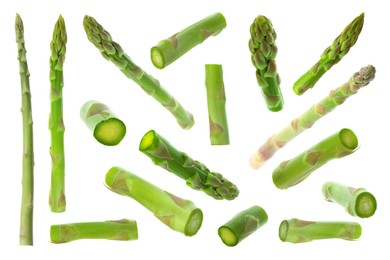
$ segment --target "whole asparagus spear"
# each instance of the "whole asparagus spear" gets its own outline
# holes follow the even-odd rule
[[[300,116],[292,121],[291,123],[279,132],[269,138],[256,152],[250,159],[250,164],[252,168],[257,169],[259,168],[268,160],[281,148],[305,130],[310,128],[315,122],[332,111],[338,106],[344,103],[346,99],[355,94],[356,94],[359,89],[366,86],[374,79],[376,70],[373,66],[369,65],[357,72],[344,84],[340,87],[330,92],[329,95],[318,103],[314,105]]]
[[[24,37],[24,26],[21,18],[17,13],[15,23],[16,40],[18,51],[19,68],[21,87],[22,105],[21,110],[22,114],[23,136],[23,149],[22,172],[22,196],[20,218],[20,235],[19,239],[20,245],[33,245],[33,212],[34,190],[34,161],[33,138],[33,126],[32,113],[31,94],[29,80],[30,75],[27,63],[26,51]]]

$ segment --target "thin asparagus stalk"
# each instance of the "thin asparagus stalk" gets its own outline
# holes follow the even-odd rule
[[[310,69],[295,82],[293,88],[294,92],[298,95],[301,95],[314,86],[319,79],[334,65],[338,63],[349,51],[356,42],[362,30],[364,22],[364,13],[362,13],[351,22],[333,42],[329,47],[325,49],[321,56],[319,61]]]
[[[31,94],[29,80],[30,75],[27,62],[24,34],[24,26],[21,18],[17,13],[15,23],[16,39],[18,51],[19,68],[21,87],[22,105],[21,110],[22,114],[23,136],[23,148],[22,171],[22,196],[20,216],[20,232],[19,241],[20,245],[33,245],[33,215],[34,181],[34,160],[33,137],[33,124],[32,113]]]
[[[333,222],[325,221],[307,221],[294,218],[293,219],[287,220],[282,221],[279,228],[279,236],[280,240],[284,242],[299,243],[310,242],[314,240],[335,238],[347,240],[355,240],[359,239],[362,233],[362,229],[359,223],[353,222],[345,222],[337,221]]]
[[[197,45],[201,43],[210,36],[214,36],[220,33],[226,26],[226,21],[224,17],[221,13],[215,13],[191,25],[177,33],[168,38],[161,41],[155,46],[151,48],[151,58],[152,62],[156,68],[162,69],[164,68],[179,58],[190,50]]]
[[[139,146],[139,150],[152,159],[153,163],[161,167],[185,180],[188,186],[196,190],[200,190],[217,200],[225,199],[228,200],[232,200],[238,196],[239,192],[238,188],[232,183],[226,179],[220,174],[215,172],[211,172],[205,165],[191,158],[186,154],[178,150],[174,147],[165,139],[153,130],[151,130],[145,134],[142,139]]]
[[[137,225],[136,221],[132,220],[124,219],[119,220],[99,222],[92,222],[72,223],[66,224],[52,225],[50,229],[50,238],[52,243],[60,244],[82,239],[99,239],[118,240],[122,241],[137,240],[138,238],[138,232]]]
[[[89,41],[97,47],[104,58],[112,62],[129,78],[139,85],[147,94],[151,96],[167,109],[174,116],[181,127],[185,129],[189,129],[193,126],[194,122],[192,114],[186,111],[179,102],[170,95],[161,85],[157,79],[149,75],[134,63],[124,51],[119,44],[112,40],[111,35],[93,18],[85,15],[83,25]]]
[[[63,66],[65,59],[67,36],[64,19],[60,15],[54,27],[52,40],[50,46],[51,51],[50,64],[50,81],[51,85],[50,94],[51,108],[49,118],[49,127],[51,134],[51,142],[50,153],[52,160],[51,185],[49,197],[49,204],[52,212],[64,212],[66,208],[65,185],[65,163],[64,140],[64,135],[65,129],[63,117],[63,97],[62,90],[64,85],[63,76]]]
[[[266,223],[268,220],[268,216],[264,209],[256,205],[238,213],[230,220],[218,229],[218,234],[225,245],[230,246],[235,246]]]
[[[205,82],[207,95],[208,113],[209,117],[210,135],[210,140],[212,145],[225,145],[229,144],[229,138],[228,123],[227,119],[225,106],[226,100],[223,78],[223,74],[222,65],[216,64],[206,64],[205,67],[206,75]]]
[[[346,99],[355,94],[356,94],[359,89],[368,85],[375,77],[375,68],[370,65],[362,68],[351,77],[348,82],[344,84],[340,87],[330,92],[329,95],[318,103],[314,105],[300,116],[292,121],[289,125],[276,134],[270,137],[256,152],[250,159],[250,164],[252,168],[257,169],[259,168],[268,160],[281,148],[305,130],[310,128],[315,122],[332,111],[338,106],[344,103]]]
[[[367,218],[372,216],[375,212],[377,207],[377,203],[375,197],[369,192],[368,192],[363,188],[355,188],[344,185],[339,183],[333,182],[326,182],[322,188],[322,192],[325,199],[331,202],[335,202],[344,207],[349,214],[353,216],[357,216],[361,218]]]
[[[292,159],[282,162],[274,171],[272,176],[275,186],[281,189],[286,189],[299,183],[308,177],[314,171],[328,162],[333,159],[340,158],[352,154],[358,146],[358,139],[352,130],[344,128],[328,137],[323,140]]]
[[[112,191],[125,196],[131,197],[153,213],[157,218],[171,229],[182,233],[187,236],[192,236],[196,234],[202,225],[203,217],[202,211],[191,201],[180,198],[168,192],[164,191],[143,179],[119,167],[113,167],[107,172],[105,180],[107,187]]]

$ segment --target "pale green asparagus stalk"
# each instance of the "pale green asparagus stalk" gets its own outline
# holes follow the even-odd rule
[[[355,188],[338,183],[334,182],[327,182],[323,185],[322,190],[323,195],[329,202],[335,202],[344,207],[349,214],[353,216],[357,216],[361,218],[367,218],[372,216],[375,212],[377,207],[377,203],[375,197],[371,193],[367,191],[363,188]]]
[[[226,26],[226,21],[224,17],[221,13],[215,13],[191,25],[177,33],[168,38],[161,41],[155,46],[151,48],[151,58],[152,62],[156,68],[162,69],[169,65],[197,45],[201,43],[210,36],[214,36],[220,33]]]
[[[85,31],[90,42],[94,44],[99,50],[103,57],[109,61],[113,62],[125,75],[136,83],[149,95],[155,99],[169,111],[174,116],[181,127],[185,129],[189,129],[193,126],[194,122],[192,114],[186,111],[179,102],[168,93],[161,85],[157,79],[149,75],[134,63],[124,51],[119,44],[112,40],[111,35],[93,18],[85,15],[83,24]]]
[[[330,92],[328,96],[313,106],[297,118],[291,121],[291,123],[279,132],[269,138],[256,152],[250,159],[250,164],[252,168],[257,169],[259,168],[268,160],[281,148],[305,130],[310,128],[315,122],[332,111],[338,106],[344,103],[346,99],[355,94],[356,94],[359,89],[368,85],[375,77],[375,67],[368,65],[357,72],[344,84],[340,87]]]
[[[32,113],[31,94],[29,80],[30,75],[27,63],[26,51],[24,37],[24,26],[21,18],[17,13],[15,23],[15,29],[17,46],[18,52],[19,68],[21,87],[22,104],[21,109],[22,114],[23,136],[23,148],[22,171],[22,196],[20,216],[20,234],[19,241],[20,245],[33,245],[33,209],[34,187],[34,161],[33,138],[33,124]]]

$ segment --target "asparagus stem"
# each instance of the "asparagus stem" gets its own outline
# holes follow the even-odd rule
[[[355,188],[344,185],[339,183],[333,182],[327,182],[323,185],[322,190],[323,196],[329,201],[338,203],[339,205],[343,206],[348,213],[353,216],[357,216],[361,218],[366,218],[371,217],[375,213],[377,206],[376,200],[374,196],[363,188]]]
[[[98,239],[121,240],[121,241],[136,240],[138,239],[138,232],[137,225],[136,221],[132,220],[124,219],[119,220],[99,222],[91,222],[73,223],[56,225],[52,225],[50,229],[50,234],[51,242],[56,244],[69,242],[82,239]]]
[[[330,160],[343,157],[353,153],[358,146],[358,139],[352,130],[344,128],[328,137],[292,159],[282,162],[274,171],[272,176],[274,184],[280,189],[286,189],[299,183],[305,179],[314,171],[325,164]]]
[[[65,186],[65,164],[64,141],[64,135],[65,129],[63,117],[63,99],[62,90],[64,85],[63,78],[63,66],[65,59],[67,36],[64,19],[60,15],[54,27],[52,40],[50,46],[51,51],[50,64],[50,80],[51,86],[50,95],[51,107],[49,119],[49,127],[51,134],[51,142],[50,153],[52,160],[51,187],[49,197],[49,204],[52,212],[64,212],[66,207]]]
[[[362,233],[362,228],[358,223],[352,222],[338,222],[306,221],[295,218],[291,219],[282,221],[279,228],[279,237],[281,241],[285,242],[298,243],[309,242],[314,240],[336,238],[347,240],[354,240],[359,239]]]
[[[168,38],[161,41],[155,46],[151,48],[151,58],[152,62],[156,68],[162,69],[164,68],[179,58],[190,50],[197,45],[201,43],[210,36],[214,36],[220,33],[226,26],[226,21],[224,17],[221,13],[215,13],[193,24]]]
[[[153,163],[173,173],[179,177],[185,180],[188,186],[196,190],[201,190],[208,195],[218,200],[223,199],[232,200],[238,196],[239,192],[236,186],[225,178],[220,174],[215,172],[211,172],[206,166],[199,162],[194,160],[184,153],[178,150],[174,147],[165,139],[153,130],[151,130],[145,134],[140,143],[139,150],[152,159]]]
[[[113,167],[107,172],[105,180],[107,187],[112,191],[124,196],[128,196],[134,199],[154,214],[159,220],[172,229],[182,233],[187,236],[192,236],[196,234],[202,225],[203,217],[202,211],[191,201],[180,198],[168,192],[164,191],[143,179],[119,167]]]
[[[293,90],[297,95],[301,95],[314,86],[318,80],[322,77],[325,72],[329,70],[332,66],[336,64],[348,53],[351,48],[356,42],[359,36],[363,26],[364,22],[364,13],[362,13],[351,22],[333,42],[330,46],[325,49],[321,56],[319,61],[310,69],[304,74],[294,83]]]
[[[15,23],[15,29],[17,46],[18,52],[19,68],[21,87],[22,104],[21,109],[22,115],[23,137],[23,148],[22,171],[22,196],[20,216],[20,234],[19,241],[20,245],[33,245],[33,209],[34,187],[34,161],[33,138],[33,124],[32,113],[31,94],[29,80],[30,75],[27,62],[24,34],[24,26],[21,18],[17,13]]]
[[[268,216],[264,209],[256,205],[238,213],[230,220],[218,229],[218,234],[225,245],[230,246],[235,246],[266,223],[268,220]]]
[[[225,91],[224,87],[222,65],[216,64],[206,64],[205,67],[206,75],[205,82],[207,95],[208,113],[209,117],[210,135],[210,140],[212,145],[225,145],[229,144],[229,136],[228,125],[225,107],[226,99]]]
[[[344,84],[340,87],[330,92],[329,95],[318,103],[314,105],[300,116],[292,121],[289,125],[276,134],[270,137],[258,150],[250,159],[250,164],[252,168],[258,169],[268,160],[281,148],[285,146],[290,141],[305,130],[310,128],[315,122],[333,110],[339,105],[343,104],[347,98],[357,93],[359,89],[369,84],[375,77],[375,68],[370,65],[362,68],[351,77],[348,82]]]
[[[169,111],[170,111],[177,121],[180,126],[185,129],[189,129],[193,126],[194,122],[192,114],[186,111],[179,102],[170,95],[161,85],[158,80],[145,72],[133,62],[127,54],[123,50],[119,44],[112,40],[111,35],[93,18],[89,16],[84,16],[84,28],[90,42],[94,44],[99,50],[104,58],[114,63],[125,75],[136,83],[149,95],[155,99]]]
[[[251,54],[252,63],[256,69],[256,76],[258,85],[261,87],[263,97],[269,110],[275,112],[279,111],[283,108],[284,102],[281,90],[280,89],[280,84],[281,80],[277,71],[275,60],[277,53],[277,46],[274,44],[277,37],[276,33],[271,22],[267,17],[261,15],[256,17],[250,28],[251,39],[249,41],[249,47]]]

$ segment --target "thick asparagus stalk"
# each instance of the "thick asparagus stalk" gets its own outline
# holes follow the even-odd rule
[[[353,153],[358,146],[358,139],[352,130],[345,128],[328,137],[323,140],[294,158],[283,162],[275,169],[272,176],[274,184],[280,189],[286,189],[299,183],[305,179],[314,171],[325,164],[330,160],[343,157]]]
[[[96,222],[92,222],[72,223],[66,224],[52,225],[50,229],[50,238],[52,243],[60,244],[82,239],[98,239],[119,240],[123,241],[136,240],[138,239],[138,232],[137,225],[136,221],[132,220],[124,219],[113,221]]]
[[[226,179],[220,174],[215,172],[211,172],[206,166],[199,162],[194,160],[184,153],[178,150],[174,147],[165,139],[153,130],[151,130],[145,134],[140,143],[139,150],[152,159],[153,163],[173,173],[179,177],[185,180],[188,186],[196,190],[200,190],[217,200],[223,199],[232,200],[238,196],[239,191],[235,185]]]
[[[24,26],[21,18],[17,13],[15,23],[15,29],[17,46],[18,52],[19,68],[21,87],[22,104],[21,109],[22,115],[23,137],[23,148],[22,171],[22,196],[20,218],[20,235],[19,239],[20,245],[33,245],[33,209],[34,187],[34,161],[33,138],[33,126],[32,113],[31,94],[29,80],[30,75],[27,63],[26,51],[24,37]]]
[[[363,26],[364,22],[364,13],[354,19],[342,32],[333,42],[329,47],[325,49],[320,58],[320,60],[294,83],[293,89],[296,94],[301,95],[314,86],[318,80],[322,77],[325,72],[329,70],[332,66],[336,64],[348,53],[350,49],[356,42],[359,36]]]
[[[92,132],[94,137],[98,142],[108,146],[113,146],[119,144],[124,137],[126,133],[126,125],[118,118],[115,115],[110,109],[109,107],[104,104],[94,100],[90,100],[83,105],[80,111],[80,117]]]
[[[323,185],[322,190],[323,196],[329,201],[338,203],[339,205],[343,206],[348,213],[353,216],[357,216],[361,218],[366,218],[371,217],[375,213],[377,206],[376,200],[374,196],[363,188],[355,188],[344,185],[339,183],[333,182],[327,182]]]
[[[220,33],[226,26],[226,21],[224,17],[221,13],[215,13],[193,24],[168,38],[161,41],[155,46],[151,48],[151,58],[153,65],[161,70],[179,58],[187,52],[197,45],[201,43],[210,36],[214,36]]]
[[[205,82],[207,95],[208,113],[209,117],[210,135],[210,140],[212,145],[225,145],[229,144],[229,137],[228,124],[225,107],[226,99],[225,91],[224,87],[222,65],[216,64],[206,64],[205,67],[206,75]]]
[[[154,214],[159,220],[172,229],[182,233],[187,236],[192,236],[196,234],[202,225],[203,217],[203,213],[192,201],[183,199],[163,190],[139,177],[119,167],[113,167],[107,172],[105,180],[107,187],[111,190],[121,195],[128,196],[134,199]]]
[[[336,238],[347,240],[355,240],[361,237],[362,231],[360,224],[353,222],[338,222],[306,221],[295,218],[291,219],[282,221],[279,228],[279,237],[281,241],[285,242],[298,243],[309,242],[314,240]]]
[[[218,234],[225,245],[230,246],[235,246],[266,223],[268,220],[268,216],[264,209],[256,205],[238,213],[230,220],[218,229]]]
[[[284,102],[280,86],[281,81],[277,69],[275,59],[278,51],[275,42],[277,35],[270,20],[266,17],[261,15],[256,17],[250,28],[251,39],[249,41],[249,49],[251,53],[251,60],[256,69],[256,76],[258,85],[261,87],[263,97],[269,110],[275,112],[279,111],[283,108]]]
[[[285,146],[290,141],[305,130],[310,128],[317,121],[340,105],[344,103],[347,98],[357,93],[359,89],[369,84],[375,77],[375,67],[368,65],[357,72],[350,78],[348,82],[344,84],[340,87],[330,92],[329,95],[318,103],[314,105],[300,116],[292,121],[289,125],[276,134],[270,137],[256,152],[250,159],[250,165],[255,169],[259,168],[277,152],[281,148]]]
[[[90,42],[94,44],[99,50],[104,58],[112,62],[129,78],[139,85],[147,94],[151,96],[164,106],[174,116],[181,127],[185,129],[189,129],[193,126],[194,122],[192,114],[186,111],[179,102],[170,95],[160,84],[158,80],[145,72],[133,62],[127,54],[123,50],[119,44],[112,40],[111,35],[93,18],[89,16],[85,16],[83,22],[85,31]]]
[[[52,212],[64,212],[66,207],[65,186],[65,163],[64,140],[64,135],[65,129],[63,117],[63,99],[62,90],[64,85],[63,78],[63,66],[65,59],[67,36],[64,19],[60,15],[54,27],[52,40],[50,46],[51,51],[50,64],[50,81],[51,85],[50,94],[51,108],[49,118],[49,127],[51,134],[51,142],[50,153],[52,161],[51,186],[49,197],[49,204]]]

